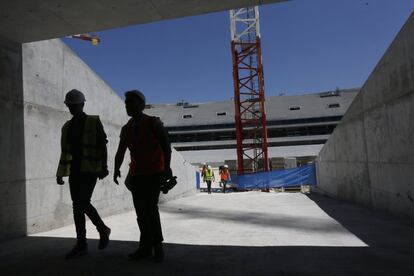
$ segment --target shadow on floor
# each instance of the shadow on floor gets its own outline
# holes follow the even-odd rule
[[[414,275],[414,228],[392,217],[354,205],[317,195],[311,194],[307,196],[326,213],[355,235],[366,243],[369,247],[290,246],[273,246],[265,247],[243,246],[215,246],[207,245],[165,244],[166,258],[164,264],[157,264],[150,260],[135,262],[128,261],[127,254],[135,250],[137,246],[135,242],[113,240],[105,251],[97,251],[97,240],[89,240],[90,253],[80,258],[67,261],[63,257],[76,241],[70,238],[28,237],[8,241],[0,243],[0,275],[133,275],[301,275]],[[224,211],[213,216],[224,221],[228,219],[249,221],[245,223],[255,222],[264,227],[277,225],[294,229],[299,227],[307,229],[305,217],[300,219],[305,225],[292,221],[294,219],[271,218],[255,213],[238,214],[233,212],[229,213]],[[202,215],[206,216],[208,210],[198,209],[179,211],[190,219]],[[308,223],[316,229],[327,230],[323,223],[312,220]],[[166,209],[170,212],[178,211]]]
[[[319,206],[323,211],[364,242],[371,247],[384,248],[406,248],[412,251],[414,248],[414,226],[413,222],[403,220],[403,219],[394,217],[383,212],[375,211],[365,207],[343,201],[337,200],[324,196],[316,194],[308,194],[307,196]]]
[[[165,244],[166,258],[165,263],[157,264],[150,260],[134,262],[128,261],[126,255],[137,247],[137,242],[112,241],[107,249],[103,251],[97,251],[97,240],[89,241],[89,254],[80,258],[67,261],[63,258],[66,252],[74,244],[74,239],[39,237],[28,237],[20,239],[12,240],[0,244],[0,275],[7,275],[163,275],[310,275],[413,275],[414,269],[414,248],[333,247],[314,247],[308,246],[270,247],[223,246],[188,245],[178,244]]]

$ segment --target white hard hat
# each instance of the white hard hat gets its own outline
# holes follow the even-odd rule
[[[64,102],[66,104],[78,104],[86,102],[84,94],[80,91],[76,89],[72,89],[66,94]]]
[[[224,168],[228,168],[228,164],[227,166],[225,163]]]
[[[141,92],[140,91],[135,89],[136,90],[132,90],[125,92],[125,97],[132,96],[139,98],[145,105],[146,102],[145,95]]]
[[[207,168],[210,169],[212,168],[211,165],[208,165]]]

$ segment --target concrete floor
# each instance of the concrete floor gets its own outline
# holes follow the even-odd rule
[[[89,254],[80,258],[67,261],[62,258],[74,242],[74,229],[73,225],[23,238],[0,243],[0,275],[112,275],[156,275],[160,274],[177,275],[392,275],[414,275],[414,226],[388,216],[352,205],[315,195],[306,195],[298,193],[273,193],[247,192],[226,194],[214,193],[210,195],[203,193],[169,202],[160,206],[165,241],[166,261],[162,264],[157,264],[150,260],[135,262],[128,261],[126,255],[136,248],[139,235],[133,212],[106,218],[105,222],[112,228],[112,241],[105,251],[97,251],[97,231],[88,223]]]

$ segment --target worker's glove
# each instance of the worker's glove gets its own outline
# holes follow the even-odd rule
[[[57,177],[56,180],[57,184],[60,185],[64,185],[65,182],[64,182],[62,177]]]
[[[109,172],[107,168],[106,167],[104,168],[98,173],[98,178],[100,179],[104,179],[107,175],[108,177]]]
[[[163,193],[165,194],[169,193],[167,192],[172,189],[177,183],[177,178],[176,176],[172,176],[169,178],[164,178],[163,183],[160,188]]]

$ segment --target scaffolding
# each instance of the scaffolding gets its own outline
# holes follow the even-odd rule
[[[233,69],[234,91],[235,113],[236,137],[237,141],[237,171],[238,175],[255,172],[265,171],[269,171],[269,166],[267,144],[267,135],[264,88],[263,67],[261,53],[261,48],[259,18],[259,11],[257,6],[253,7],[236,9],[230,11],[231,36],[231,46],[233,61]]]

